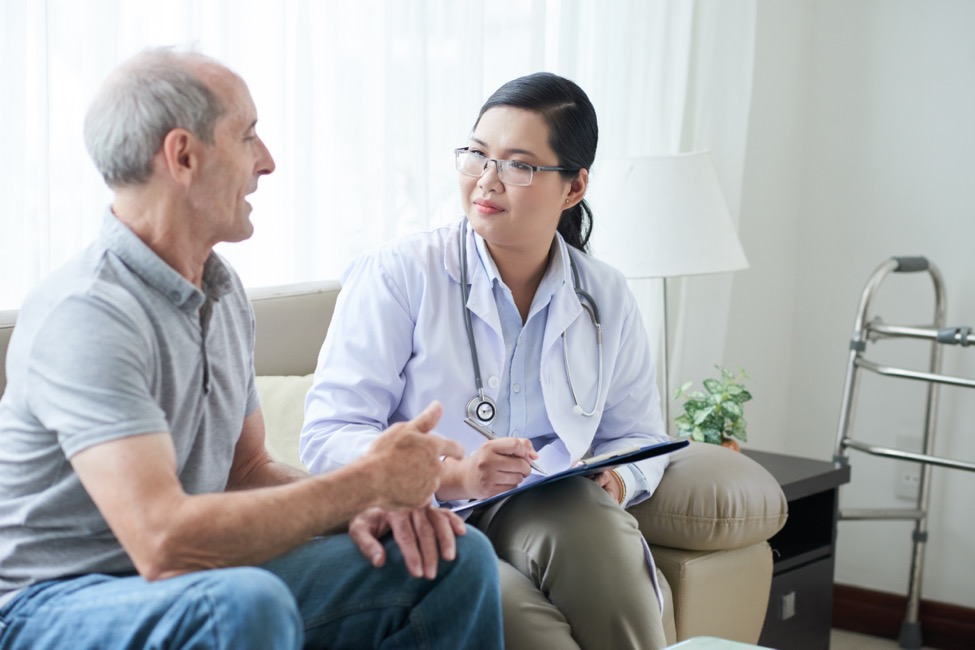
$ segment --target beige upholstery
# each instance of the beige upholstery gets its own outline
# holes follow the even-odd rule
[[[772,558],[767,540],[781,528],[786,518],[786,501],[776,481],[761,466],[745,456],[717,446],[695,443],[673,455],[671,464],[652,498],[631,508],[656,558],[665,596],[664,626],[670,644],[694,636],[714,636],[753,644],[757,641],[765,615],[771,582]],[[303,416],[303,403],[339,290],[337,282],[320,282],[250,290],[257,324],[255,361],[270,453],[283,462],[298,465],[297,442]],[[5,386],[5,353],[17,312],[0,312],[0,392]]]
[[[770,539],[784,524],[785,498],[774,478],[747,456],[718,445],[695,443],[671,455],[671,461],[652,499],[632,507],[630,511],[638,520],[645,536],[651,544],[697,550],[720,550],[744,547]],[[739,480],[746,475],[750,475],[748,481]]]

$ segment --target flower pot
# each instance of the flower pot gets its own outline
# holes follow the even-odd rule
[[[734,451],[740,451],[740,445],[737,440],[731,437],[725,437],[723,439],[721,445],[730,449]]]

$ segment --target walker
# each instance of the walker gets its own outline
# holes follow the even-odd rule
[[[975,331],[970,327],[945,327],[945,293],[943,279],[938,268],[923,257],[894,257],[879,265],[867,283],[860,300],[851,341],[849,360],[835,446],[834,461],[849,464],[848,453],[850,449],[881,457],[920,463],[919,486],[916,507],[908,509],[889,508],[839,509],[839,520],[914,520],[912,560],[905,617],[902,623],[898,641],[901,648],[920,648],[922,644],[919,616],[920,592],[925,546],[928,537],[927,517],[930,495],[931,465],[975,472],[975,463],[933,456],[940,384],[975,388],[975,381],[941,374],[942,349],[946,345],[968,346],[975,343]],[[883,376],[927,382],[926,412],[922,442],[922,453],[901,450],[889,446],[870,444],[855,440],[851,433],[858,390],[859,372],[863,369]],[[868,320],[870,302],[884,279],[891,273],[925,273],[930,274],[935,294],[934,320],[932,325],[918,326],[887,325],[878,317]],[[923,372],[878,364],[865,358],[866,347],[881,340],[897,338],[918,339],[932,342],[928,372]]]

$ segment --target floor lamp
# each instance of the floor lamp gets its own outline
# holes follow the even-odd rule
[[[733,271],[747,268],[748,264],[722,193],[708,151],[683,154],[604,160],[594,166],[588,197],[596,217],[592,240],[594,254],[617,268],[629,279],[662,278],[663,312],[663,388],[662,405],[665,430],[669,431],[669,346],[667,308],[667,279],[672,277]]]

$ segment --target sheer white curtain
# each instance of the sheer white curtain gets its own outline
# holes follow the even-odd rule
[[[573,78],[591,95],[601,122],[600,158],[711,148],[736,214],[750,80],[754,0],[613,0],[364,0],[336,2],[321,0],[0,0],[0,82],[5,100],[0,105],[0,309],[16,307],[33,284],[95,237],[110,196],[85,154],[81,134],[84,112],[101,79],[118,63],[147,45],[190,45],[225,62],[247,80],[260,114],[258,129],[276,159],[277,169],[252,197],[256,234],[249,242],[221,247],[249,286],[336,277],[356,253],[396,236],[460,215],[451,150],[464,142],[481,103],[501,82],[543,68]],[[681,322],[693,329],[699,313],[708,314],[708,340],[722,327],[730,286],[687,285],[681,297]],[[652,330],[659,311],[651,296],[645,299]],[[682,373],[679,336],[674,375]],[[722,357],[708,351],[709,364]]]

